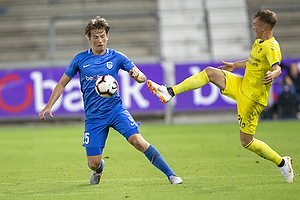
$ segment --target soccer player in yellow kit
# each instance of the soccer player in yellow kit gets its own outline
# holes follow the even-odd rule
[[[260,114],[267,104],[270,88],[274,79],[280,75],[281,69],[279,65],[281,61],[281,55],[280,46],[273,36],[273,27],[275,26],[277,19],[276,13],[267,9],[261,9],[255,14],[253,22],[253,29],[257,38],[253,45],[248,59],[231,63],[222,61],[223,65],[218,68],[208,67],[199,73],[187,78],[182,82],[172,87],[167,87],[156,83],[148,79],[147,84],[152,93],[156,94],[161,102],[166,103],[174,96],[187,91],[200,88],[206,84],[211,82],[220,88],[221,93],[237,101],[237,108],[240,131],[240,136],[241,144],[247,149],[266,159],[271,161],[277,165],[284,176],[287,182],[294,182],[294,172],[292,168],[292,160],[289,156],[281,157],[265,143],[253,137],[254,136]],[[231,73],[237,68],[245,68],[245,73],[243,78]]]

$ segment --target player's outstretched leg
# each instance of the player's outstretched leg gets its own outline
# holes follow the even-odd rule
[[[180,184],[182,183],[182,179],[175,174],[168,165],[161,155],[154,146],[150,145],[146,151],[144,153],[145,155],[148,159],[153,165],[164,173],[168,178],[172,185],[173,184]]]
[[[292,168],[292,158],[288,157],[290,156],[286,156],[281,158],[284,160],[284,164],[281,168],[280,166],[279,168],[281,172],[284,176],[287,182],[294,182],[295,178],[294,177],[295,173],[294,175],[294,170]]]
[[[166,103],[171,100],[172,96],[171,95],[168,91],[167,87],[163,85],[159,85],[156,83],[150,80],[147,80],[147,85],[151,92],[152,93],[158,96],[159,97],[159,101],[163,102],[161,103]]]
[[[99,184],[102,174],[104,166],[105,163],[103,159],[101,159],[101,163],[99,167],[96,171],[92,171],[92,173],[90,177],[90,183],[91,185],[98,184]]]
[[[151,92],[159,97],[159,100],[163,103],[167,103],[174,96],[182,93],[187,91],[194,90],[200,88],[206,84],[210,82],[210,80],[207,74],[206,70],[213,71],[214,76],[213,74],[212,78],[216,79],[216,76],[218,81],[213,82],[221,88],[223,78],[224,82],[225,85],[225,80],[223,76],[224,76],[222,71],[221,70],[210,67],[209,67],[197,74],[195,74],[187,78],[183,81],[180,83],[176,85],[171,87],[167,87],[162,85],[159,85],[154,82],[150,80],[147,81],[147,85]],[[220,82],[219,77],[223,77]]]

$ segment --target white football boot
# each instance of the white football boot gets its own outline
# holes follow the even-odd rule
[[[181,184],[182,183],[182,179],[176,175],[172,175],[169,177],[169,181],[172,183],[170,184]]]
[[[166,86],[156,84],[156,83],[150,80],[147,80],[147,85],[151,92],[152,93],[158,96],[159,97],[159,101],[163,102],[161,103],[165,103],[169,102],[172,97],[169,93]]]
[[[102,174],[104,166],[104,161],[102,158],[101,163],[101,167],[96,171],[92,171],[92,173],[90,177],[90,183],[91,185],[98,184],[99,184]]]
[[[292,168],[292,158],[288,157],[290,156],[286,156],[281,158],[284,159],[285,162],[284,166],[279,168],[281,172],[284,176],[287,182],[294,182],[295,178],[294,177],[295,173],[294,175],[294,170]]]

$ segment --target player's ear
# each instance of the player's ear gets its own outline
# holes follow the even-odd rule
[[[91,44],[92,42],[91,41],[91,37],[87,37],[88,40]]]
[[[267,29],[269,27],[265,24],[263,24],[262,29],[264,33]]]

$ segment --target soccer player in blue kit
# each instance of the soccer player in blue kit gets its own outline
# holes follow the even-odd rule
[[[164,173],[172,184],[178,184],[182,183],[182,179],[176,175],[168,165],[156,148],[147,142],[141,135],[138,128],[139,125],[135,122],[132,116],[124,106],[118,92],[109,98],[104,98],[98,95],[95,90],[95,83],[98,77],[109,74],[117,80],[117,76],[120,69],[129,72],[130,77],[139,83],[146,82],[146,77],[133,63],[130,59],[120,52],[110,49],[106,47],[109,36],[110,27],[105,19],[98,16],[89,20],[85,29],[85,34],[92,46],[92,48],[76,55],[70,63],[67,69],[54,89],[48,102],[43,110],[39,114],[40,119],[45,120],[46,113],[53,117],[51,110],[54,104],[63,92],[65,87],[74,76],[79,72],[81,89],[83,96],[85,116],[85,131],[83,135],[83,145],[86,151],[89,168],[93,171],[90,177],[90,184],[99,184],[104,166],[104,161],[102,158],[102,154],[110,127],[113,128],[126,138],[127,141],[146,156],[153,165]]]

